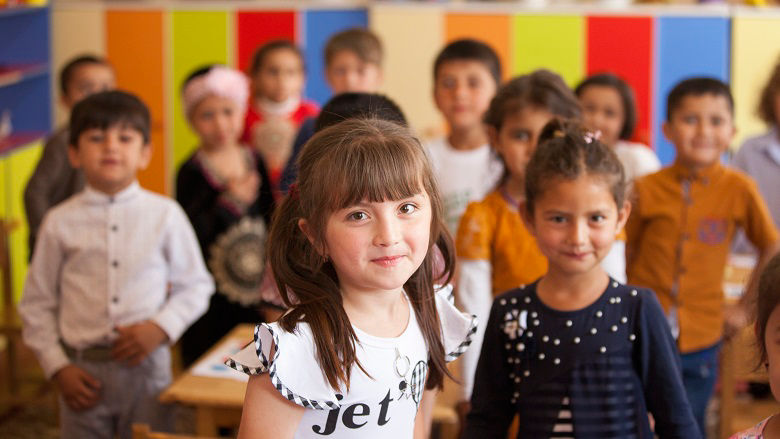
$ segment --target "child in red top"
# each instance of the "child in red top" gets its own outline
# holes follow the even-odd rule
[[[272,186],[275,193],[281,175],[291,153],[293,140],[302,121],[318,114],[319,109],[316,103],[301,98],[305,78],[303,57],[300,50],[291,42],[280,40],[267,43],[255,53],[248,72],[251,79],[252,96],[246,116],[244,130],[240,140],[257,150],[269,172]]]

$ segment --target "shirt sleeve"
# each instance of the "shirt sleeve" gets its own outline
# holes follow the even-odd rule
[[[24,342],[34,352],[40,363],[45,375],[49,379],[58,371],[70,363],[60,343],[59,318],[59,283],[61,270],[65,254],[60,242],[57,238],[52,221],[44,221],[24,286],[23,296],[18,309],[23,325],[22,334]]]
[[[42,155],[36,166],[32,175],[28,181],[24,191],[24,200],[25,212],[29,227],[30,248],[32,252],[37,234],[45,213],[53,206],[54,190],[57,186],[63,184],[63,170],[70,167],[67,155],[67,143],[63,132],[58,132],[46,142],[43,148]]]
[[[664,438],[700,438],[701,434],[695,420],[683,386],[681,362],[675,343],[659,302],[651,290],[642,290],[642,300],[635,329],[638,333],[634,355],[635,367],[642,383],[648,409],[653,415],[655,422],[655,431],[658,436]]]
[[[767,207],[757,188],[755,182],[749,178],[747,185],[746,213],[744,227],[746,235],[753,245],[760,250],[763,251],[772,246],[778,240],[778,233]]]
[[[463,259],[476,259],[491,260],[491,244],[494,231],[495,220],[492,218],[488,209],[484,208],[480,202],[470,203],[461,218],[458,228],[456,238],[456,250],[458,258]]]
[[[461,388],[463,400],[470,400],[474,381],[474,377],[485,331],[485,323],[489,317],[492,298],[491,289],[491,268],[489,260],[462,260],[459,265],[459,277],[456,297],[459,307],[468,313],[475,315],[481,324],[478,325],[469,350],[464,353],[460,363],[462,384]]]
[[[502,340],[501,317],[497,302],[494,301],[486,327],[485,335],[474,380],[474,389],[471,399],[471,410],[467,417],[463,438],[487,439],[488,438],[505,439],[510,424],[515,414],[511,400],[512,384],[509,379],[509,372]]]
[[[214,291],[214,282],[205,265],[192,227],[184,213],[178,205],[172,204],[165,251],[169,267],[169,288],[168,299],[152,320],[161,327],[168,337],[170,343],[174,343],[189,326],[208,309],[210,296]]]

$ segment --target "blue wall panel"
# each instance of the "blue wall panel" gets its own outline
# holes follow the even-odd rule
[[[367,27],[368,23],[367,11],[363,9],[329,10],[310,10],[303,12],[304,27],[305,31],[304,38],[305,43],[304,47],[307,70],[307,78],[305,94],[308,98],[316,101],[322,105],[331,97],[331,91],[326,82],[324,72],[324,48],[328,39],[332,34],[349,28],[360,27]]]
[[[676,83],[685,78],[693,76],[706,76],[715,77],[725,81],[729,81],[730,61],[730,19],[726,17],[659,17],[658,22],[658,34],[656,73],[655,137],[656,141],[655,150],[664,165],[673,162],[675,155],[674,147],[664,138],[660,125],[666,120],[666,96]]]

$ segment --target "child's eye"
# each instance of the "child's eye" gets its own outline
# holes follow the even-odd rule
[[[400,212],[407,215],[412,213],[416,211],[417,210],[417,206],[411,203],[405,203],[399,208]]]
[[[456,84],[456,81],[452,78],[443,78],[441,82],[441,86],[444,88],[451,89],[449,88],[454,88]]]
[[[713,117],[711,121],[712,125],[715,126],[719,126],[723,124],[724,122],[723,118],[719,117]]]
[[[697,118],[694,116],[686,116],[682,118],[682,121],[687,124],[693,124],[697,123]]]
[[[531,136],[529,132],[525,131],[517,131],[512,133],[512,137],[514,140],[521,141],[527,141],[529,140]]]
[[[549,216],[548,220],[554,223],[564,223],[566,220],[564,216],[559,215]]]
[[[358,212],[353,212],[348,215],[348,220],[353,221],[361,221],[366,219],[367,218],[367,214],[366,213],[361,211],[356,211]]]
[[[474,77],[472,77],[468,79],[468,86],[471,88],[477,88],[481,87],[482,83],[481,79]]]
[[[598,222],[596,223],[602,222],[606,220],[606,216],[602,214],[595,214],[591,216],[591,221],[594,222]]]
[[[133,137],[132,135],[126,134],[121,134],[119,137],[120,142],[125,143],[132,141]]]

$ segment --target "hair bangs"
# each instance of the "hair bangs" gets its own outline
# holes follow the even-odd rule
[[[418,154],[408,151],[415,146],[388,141],[382,142],[380,149],[359,140],[358,144],[342,150],[342,157],[335,159],[344,165],[331,169],[333,185],[328,188],[328,207],[333,210],[342,209],[364,201],[379,202],[405,199],[421,193],[424,189],[425,162],[421,158],[422,151]]]

